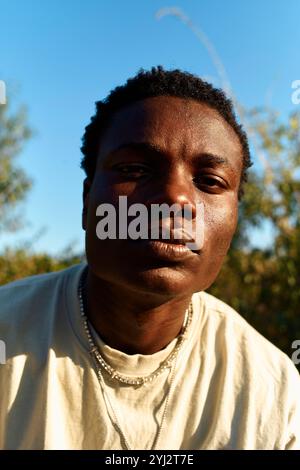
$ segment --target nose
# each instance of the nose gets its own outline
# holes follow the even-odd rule
[[[196,218],[196,193],[191,176],[182,167],[176,167],[168,171],[166,175],[160,177],[155,186],[155,190],[148,201],[148,205],[157,204],[167,204],[169,207],[175,204],[179,205],[182,209],[188,205],[188,208],[191,213],[192,218]]]

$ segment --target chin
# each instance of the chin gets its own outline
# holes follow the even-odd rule
[[[165,267],[160,268],[154,268],[139,272],[136,279],[132,279],[130,280],[137,290],[149,293],[158,294],[172,297],[177,296],[192,294],[191,287],[193,283],[191,277],[188,273],[178,271],[173,268]]]

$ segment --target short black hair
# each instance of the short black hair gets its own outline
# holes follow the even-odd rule
[[[142,69],[133,77],[128,79],[126,83],[113,89],[104,100],[96,102],[96,114],[92,116],[91,121],[86,127],[82,142],[81,150],[84,155],[81,162],[81,167],[85,172],[89,180],[92,181],[94,176],[101,135],[105,129],[109,126],[110,119],[115,112],[133,103],[150,97],[167,96],[176,97],[195,100],[199,102],[204,103],[216,110],[235,131],[241,143],[243,158],[243,163],[239,193],[240,198],[243,193],[243,183],[247,181],[247,169],[252,165],[247,135],[240,124],[238,122],[234,111],[232,102],[221,89],[217,89],[209,83],[190,73],[178,69],[172,70],[165,70],[162,66],[152,67],[149,71]]]

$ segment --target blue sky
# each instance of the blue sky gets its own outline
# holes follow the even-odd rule
[[[84,235],[81,229],[81,189],[84,176],[80,166],[80,143],[84,128],[94,111],[94,102],[105,97],[112,88],[123,82],[140,68],[160,64],[168,68],[178,67],[210,79],[219,86],[217,73],[206,50],[189,28],[175,17],[167,16],[158,21],[154,14],[163,7],[179,7],[206,33],[217,50],[225,66],[235,93],[241,103],[248,107],[270,103],[284,115],[296,108],[291,101],[291,82],[300,78],[299,48],[300,44],[300,0],[242,0],[178,0],[173,3],[162,0],[42,0],[0,0],[0,80],[5,80],[8,94],[13,97],[14,106],[25,103],[28,108],[30,126],[35,130],[35,136],[29,141],[19,157],[19,163],[34,180],[34,186],[21,208],[26,224],[25,228],[15,235],[0,235],[0,251],[6,245],[16,246],[44,230],[32,247],[37,251],[43,250],[55,254],[71,243],[76,252],[84,249]]]

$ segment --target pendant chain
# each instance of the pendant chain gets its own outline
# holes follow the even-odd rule
[[[107,390],[102,371],[104,371],[113,379],[123,384],[141,386],[151,382],[169,367],[170,371],[169,375],[170,379],[169,386],[165,401],[161,422],[154,439],[152,450],[154,450],[158,444],[166,417],[170,394],[173,388],[177,357],[182,345],[186,339],[188,330],[192,320],[193,312],[192,301],[187,309],[184,322],[180,334],[178,335],[176,344],[174,348],[168,356],[154,372],[146,376],[127,376],[118,372],[109,365],[102,356],[94,341],[91,330],[88,323],[88,319],[84,312],[83,293],[82,295],[83,274],[79,282],[78,293],[81,316],[82,317],[84,329],[86,333],[90,349],[89,351],[95,363],[96,367],[98,380],[107,406],[108,404],[111,411],[112,419],[113,423],[117,429],[123,441],[123,444],[126,450],[132,450],[121,428],[117,414],[113,406]]]

